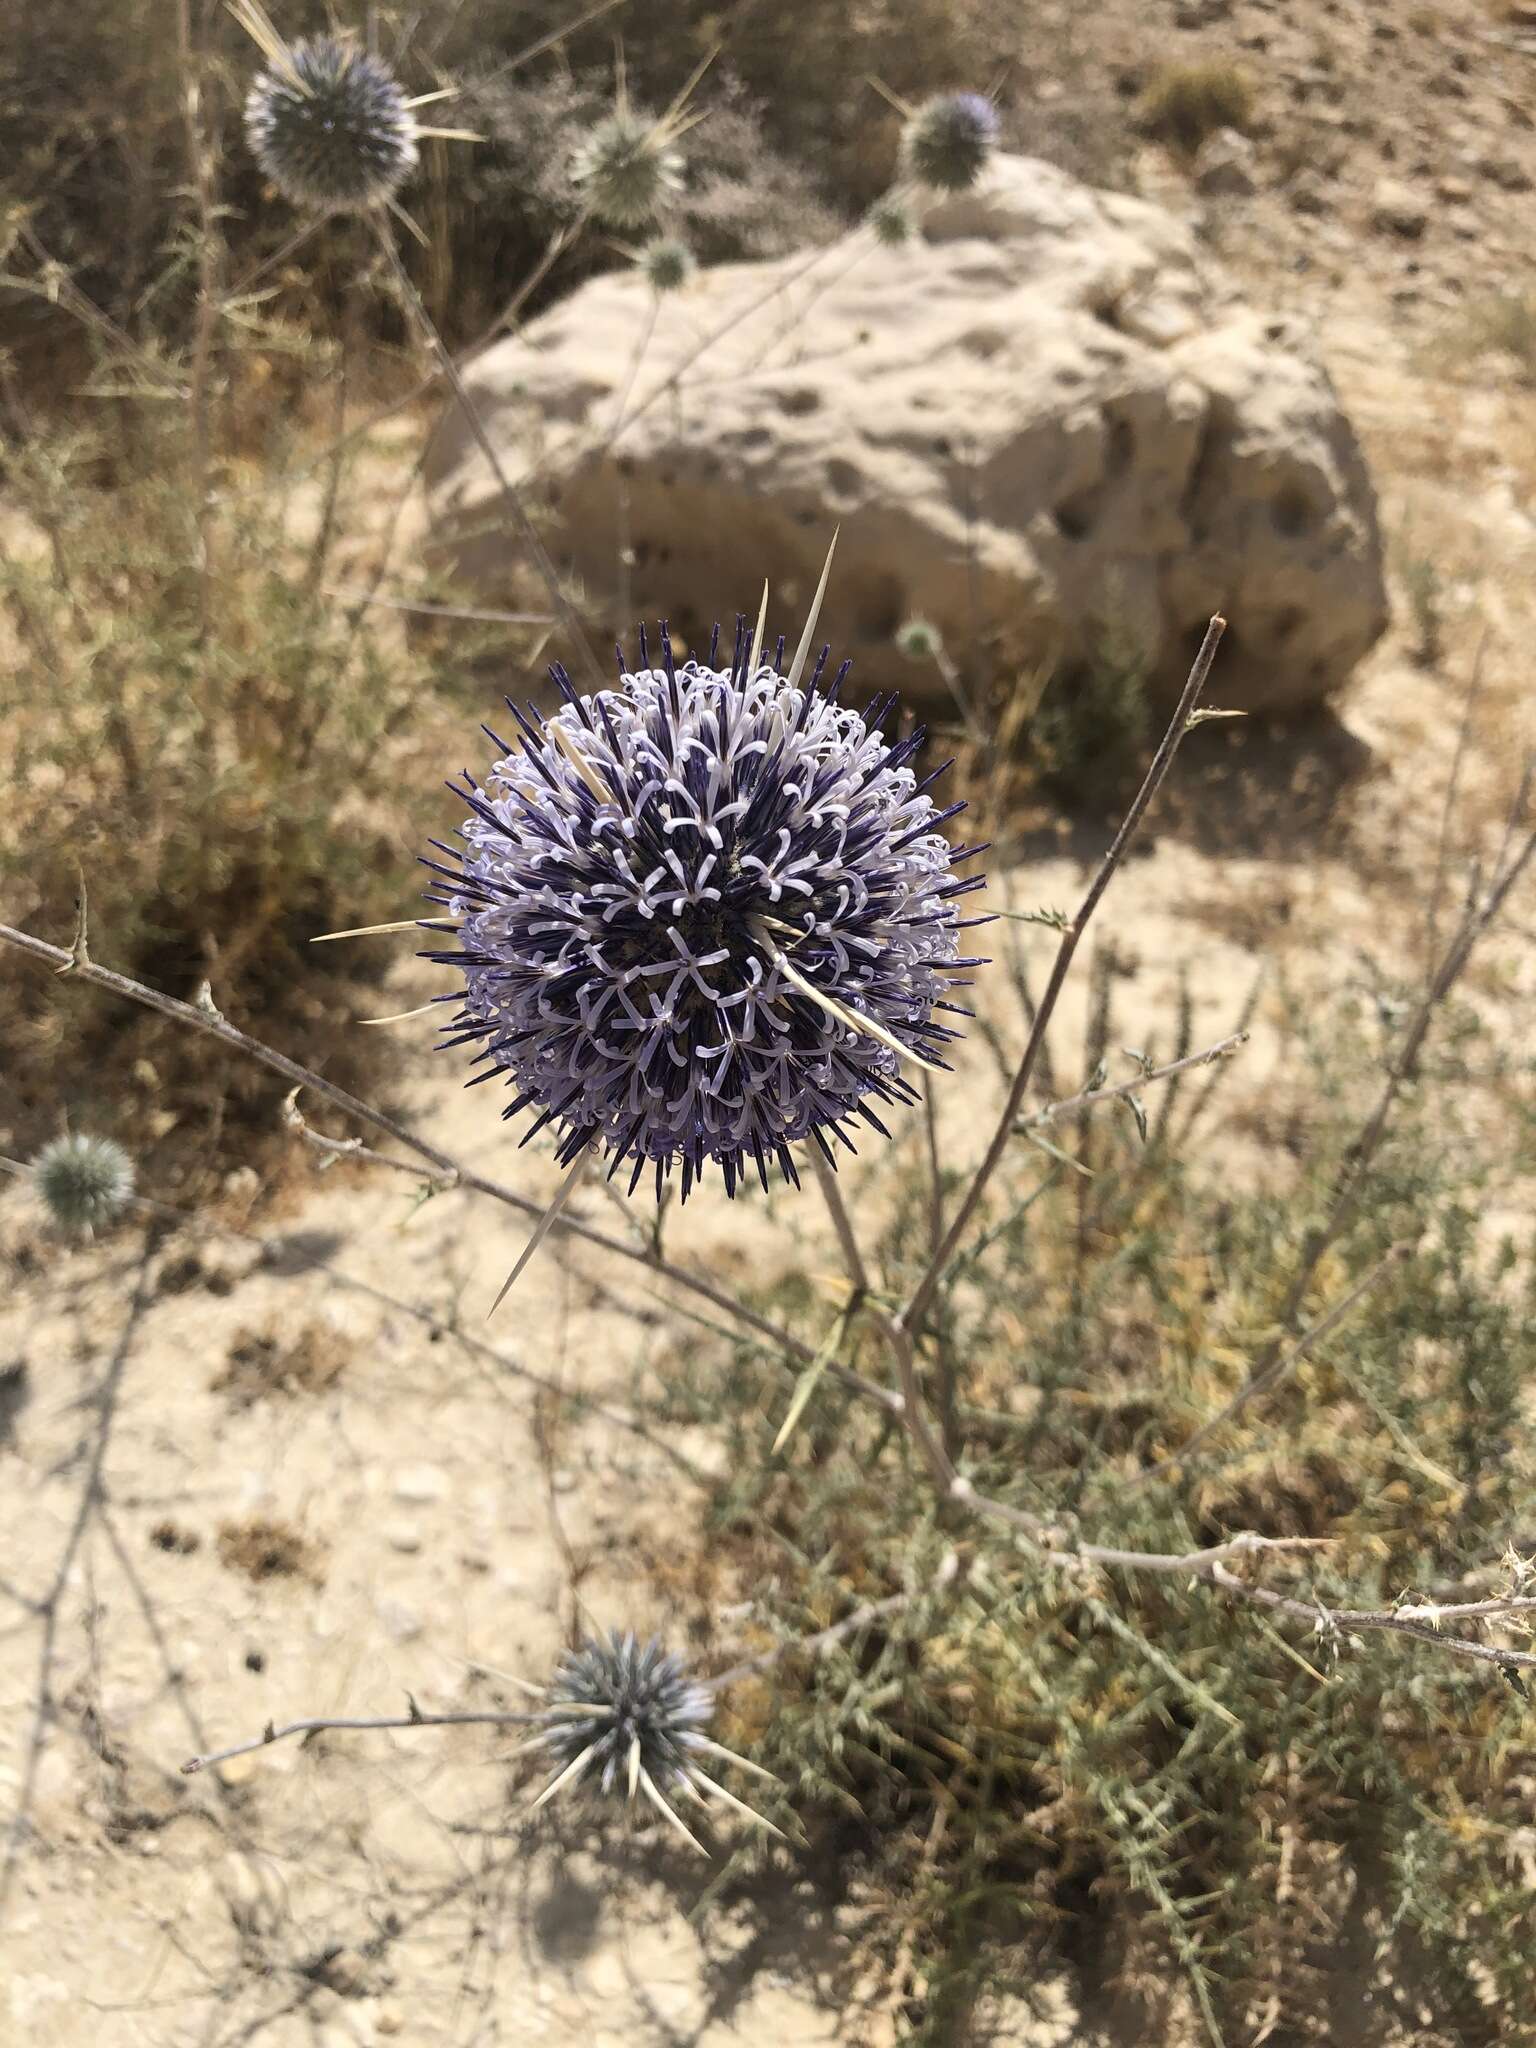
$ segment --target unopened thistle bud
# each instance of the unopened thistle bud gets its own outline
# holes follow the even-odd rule
[[[907,207],[898,199],[888,195],[875,203],[868,215],[868,224],[877,241],[883,246],[895,248],[904,245],[913,234],[913,219]]]
[[[691,1678],[681,1660],[658,1641],[617,1633],[592,1639],[564,1656],[543,1693],[544,1706],[533,1716],[538,1729],[535,1741],[560,1768],[534,1800],[535,1809],[577,1783],[608,1796],[641,1797],[696,1849],[703,1848],[680,1818],[673,1803],[686,1801],[702,1811],[712,1802],[779,1835],[779,1829],[729,1792],[702,1767],[706,1758],[727,1762],[771,1781],[772,1773],[721,1746],[704,1733],[716,1706],[713,1690]]]
[[[942,637],[937,627],[922,618],[913,618],[906,621],[897,631],[895,638],[897,649],[906,658],[913,661],[931,661],[936,659],[942,649]]]
[[[696,267],[692,253],[684,243],[676,238],[667,237],[658,239],[647,245],[639,254],[638,265],[653,290],[659,295],[680,289],[691,277]]]
[[[681,184],[681,157],[670,145],[670,129],[632,110],[621,108],[600,121],[578,151],[571,168],[572,181],[580,188],[588,210],[597,223],[620,229],[636,229],[650,223]]]
[[[132,1197],[135,1173],[129,1155],[112,1140],[84,1135],[68,1135],[47,1144],[32,1163],[32,1179],[54,1222],[71,1235],[89,1235],[117,1221]]]

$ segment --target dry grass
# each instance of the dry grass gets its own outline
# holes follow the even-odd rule
[[[349,1361],[351,1348],[334,1330],[310,1321],[291,1334],[275,1329],[239,1332],[210,1384],[211,1390],[227,1394],[233,1408],[246,1408],[266,1399],[312,1397],[335,1388]]]
[[[318,1585],[323,1577],[318,1547],[287,1521],[264,1515],[253,1515],[243,1520],[223,1522],[217,1534],[217,1555],[225,1568],[259,1583],[273,1579],[301,1579]]]

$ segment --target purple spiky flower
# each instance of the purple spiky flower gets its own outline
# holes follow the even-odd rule
[[[910,116],[902,135],[902,157],[907,173],[939,192],[957,193],[973,186],[990,158],[999,134],[999,118],[991,99],[974,92],[947,92],[930,98]]]
[[[507,702],[522,735],[515,748],[485,728],[501,755],[482,786],[467,772],[455,790],[470,806],[458,849],[439,843],[430,898],[458,924],[459,949],[427,955],[464,972],[465,991],[445,1044],[479,1043],[480,1081],[502,1073],[518,1093],[504,1114],[538,1111],[528,1135],[555,1124],[562,1165],[594,1146],[631,1170],[631,1192],[650,1163],[657,1187],[680,1161],[683,1198],[713,1159],[731,1195],[750,1164],[766,1188],[770,1161],[798,1185],[790,1146],[809,1138],[835,1163],[830,1137],[849,1147],[855,1118],[888,1135],[875,1107],[915,1100],[902,1060],[936,1069],[956,1031],[942,1018],[972,1014],[950,1000],[955,972],[983,963],[959,955],[960,899],[984,884],[950,872],[982,848],[951,848],[939,828],[964,805],[939,810],[911,766],[924,734],[889,740],[880,728],[894,697],[861,714],[838,702],[847,664],[824,686],[825,650],[802,687],[802,653],[785,673],[782,639],[771,661],[754,661],[745,621],[739,621],[730,667],[717,667],[718,627],[705,662],[676,663],[664,621],[658,667],[650,667],[645,635],[632,673],[620,648],[618,686],[579,698],[562,668],[551,672],[566,703],[548,719]]]
[[[295,205],[332,212],[385,204],[415,168],[418,158],[416,118],[398,81],[380,59],[343,37],[324,34],[297,40],[274,58],[251,86],[243,111],[247,139],[265,175]]]

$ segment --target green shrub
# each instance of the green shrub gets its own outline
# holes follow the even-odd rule
[[[1482,299],[1467,309],[1463,329],[1465,343],[1474,353],[1497,352],[1509,356],[1515,364],[1520,381],[1525,385],[1536,385],[1536,292],[1504,292]]]
[[[1329,2010],[1333,1939],[1357,1892],[1383,1932],[1377,1968],[1434,2011],[1418,2040],[1494,2042],[1522,2001],[1535,1908],[1507,1863],[1511,1833],[1527,1827],[1532,1703],[1489,1669],[1407,1643],[1313,1636],[1181,1579],[1072,1575],[949,1521],[899,1428],[825,1379],[785,1452],[771,1453],[783,1399],[746,1348],[724,1390],[672,1360],[660,1413],[728,1432],[701,1550],[721,1604],[749,1589],[770,1640],[808,1634],[863,1600],[920,1589],[901,1613],[732,1697],[733,1730],[786,1781],[786,1803],[866,1903],[859,1968],[880,1975],[914,1943],[904,2005],[919,2042],[964,2040],[982,1994],[1022,1994],[1069,1956],[1115,1957],[1150,2026],[1171,1974],[1182,1978],[1214,2038],[1326,2038]],[[1241,1386],[1294,1268],[1298,1220],[1324,1208],[1339,1151],[1373,1082],[1375,1028],[1358,1009],[1337,1009],[1317,1023],[1304,1067],[1269,1092],[1276,1121],[1307,1105],[1310,1154],[1296,1173],[1236,1184],[1206,1071],[1154,1104],[1145,1142],[1132,1115],[1051,1131],[1092,1178],[1023,1145],[1011,1195],[945,1286],[924,1353],[924,1379],[979,1488],[1054,1520],[1072,1516],[1092,1541],[1181,1554],[1241,1527],[1333,1546],[1264,1578],[1330,1600],[1428,1599],[1462,1582],[1494,1592],[1485,1570],[1528,1525],[1534,1462],[1525,1395],[1536,1367],[1536,1266],[1528,1233],[1490,1243],[1480,1226],[1499,1181],[1459,1116],[1410,1112],[1382,1162],[1369,1210],[1318,1279],[1318,1300],[1333,1300],[1400,1238],[1416,1245],[1339,1333],[1167,1477],[1135,1483]],[[928,1244],[927,1191],[918,1172],[889,1175],[875,1286],[889,1300],[907,1296]],[[833,1309],[797,1278],[763,1303],[816,1344]],[[1487,1062],[1490,1041],[1465,1019],[1462,1039],[1435,1079]],[[1114,1038],[1102,977],[1088,1059]],[[967,1580],[946,1591],[940,1561],[954,1544]],[[883,1354],[874,1342],[846,1361],[878,1374]]]
[[[1028,729],[1027,755],[1047,790],[1071,807],[1102,807],[1116,802],[1136,780],[1145,761],[1150,718],[1145,689],[1145,664],[1135,644],[1113,627],[1100,631],[1096,659],[1050,677]]]
[[[1161,68],[1145,90],[1138,110],[1145,131],[1185,155],[1193,155],[1210,134],[1224,127],[1245,131],[1250,126],[1253,112],[1253,89],[1246,72],[1229,61],[1213,60],[1189,64],[1169,65]]]
[[[4,471],[14,544],[0,568],[0,611],[21,652],[0,688],[10,758],[0,839],[0,891],[14,920],[67,945],[83,879],[93,957],[190,1001],[204,980],[233,1022],[259,1021],[289,1052],[320,1058],[332,1078],[349,1086],[389,1058],[382,1036],[352,1029],[360,992],[386,959],[377,949],[309,946],[315,933],[410,912],[399,852],[410,725],[422,717],[422,668],[398,640],[383,639],[323,592],[319,546],[296,546],[266,491],[253,489],[216,526],[208,590],[202,588],[183,422],[8,447]],[[273,1129],[276,1082],[167,1022],[27,972],[8,976],[0,1017],[0,1056],[18,1145],[55,1128],[62,1089],[112,1101],[115,1127],[139,1141],[175,1127],[199,1149],[225,1134],[238,1153],[248,1115]],[[14,541],[20,514],[30,519],[30,545]]]

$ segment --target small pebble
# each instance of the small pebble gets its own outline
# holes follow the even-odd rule
[[[393,1488],[393,1498],[402,1504],[417,1505],[431,1504],[443,1500],[447,1496],[448,1485],[446,1476],[440,1468],[427,1465],[404,1468],[396,1477]]]

